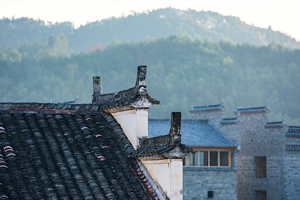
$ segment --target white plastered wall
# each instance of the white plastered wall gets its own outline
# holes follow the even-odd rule
[[[133,110],[125,111],[115,113],[111,113],[117,121],[121,126],[124,132],[132,144],[135,149],[136,149],[139,143],[139,138],[146,137],[148,137],[148,110],[146,109],[137,109]]]
[[[149,172],[152,177],[159,185],[169,198],[173,200],[182,200],[183,198],[182,192],[183,184],[183,176],[182,159],[166,159],[162,160],[142,160],[143,163]]]

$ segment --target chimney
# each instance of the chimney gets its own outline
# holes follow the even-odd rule
[[[139,90],[137,91],[139,95],[145,95],[147,94],[146,83],[145,84],[147,70],[147,66],[138,66],[138,69],[136,82],[136,86],[135,87]]]
[[[101,77],[100,76],[94,76],[93,79],[93,98],[92,103],[95,103],[96,101],[96,97],[102,94],[102,93]]]
[[[171,115],[171,126],[169,135],[172,136],[176,135],[180,135],[181,119],[181,112],[172,112]]]

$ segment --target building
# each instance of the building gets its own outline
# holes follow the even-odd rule
[[[0,199],[115,199],[172,199],[177,200],[182,199],[182,159],[192,153],[191,149],[181,143],[180,126],[181,114],[172,112],[170,130],[158,137],[148,139],[148,109],[160,103],[148,95],[146,88],[146,66],[139,66],[135,86],[127,90],[109,94],[102,94],[101,77],[94,77],[93,82],[94,90],[92,104],[20,103],[0,103]]]
[[[234,113],[236,118],[223,118],[223,113],[225,108],[223,104],[203,106],[196,106],[190,111],[193,119],[200,123],[206,123],[213,128],[207,129],[203,129],[204,125],[198,125],[198,127],[191,125],[184,126],[185,121],[182,122],[182,136],[184,143],[186,134],[190,140],[198,144],[186,142],[186,144],[192,147],[196,151],[200,148],[197,159],[198,167],[194,166],[189,169],[190,164],[194,165],[195,155],[187,157],[185,163],[189,165],[184,167],[184,199],[197,199],[197,195],[201,199],[222,199],[259,200],[291,200],[299,199],[300,195],[300,126],[287,126],[284,121],[276,122],[269,122],[269,114],[270,110],[267,106],[248,108],[238,108]],[[236,148],[232,147],[232,151],[229,151],[229,161],[231,157],[231,164],[227,167],[222,167],[218,162],[218,167],[204,166],[202,148],[205,153],[205,142],[214,135],[216,131],[236,144]],[[191,131],[200,137],[197,140],[191,135]],[[221,149],[218,153],[219,162],[221,163]],[[151,133],[151,119],[149,122],[149,136]],[[225,195],[229,190],[233,196],[230,197]],[[219,138],[215,138],[213,144],[218,143]]]
[[[217,121],[222,119],[216,119],[213,113],[217,110],[222,110],[223,105],[216,105],[212,106],[194,107],[191,111],[194,119],[181,120],[181,131],[183,143],[192,148],[196,153],[184,159],[183,164],[183,196],[185,200],[212,199],[228,199],[232,200],[237,199],[237,144],[217,128],[209,123],[213,120]],[[161,131],[164,132],[168,129],[169,120],[155,119],[149,119],[149,137],[154,137],[160,134]]]

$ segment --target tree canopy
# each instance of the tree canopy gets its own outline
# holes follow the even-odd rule
[[[189,111],[192,104],[197,105],[217,104],[224,100],[227,108],[227,116],[231,115],[237,105],[243,107],[263,106],[268,102],[272,111],[271,120],[281,120],[284,115],[289,124],[300,124],[300,108],[298,104],[300,100],[300,50],[292,50],[280,45],[272,44],[260,47],[246,44],[235,44],[231,42],[213,42],[198,40],[193,40],[184,35],[172,36],[161,39],[147,39],[141,42],[115,42],[103,49],[103,48],[86,53],[74,54],[64,51],[67,43],[61,34],[50,36],[48,44],[35,43],[23,45],[19,49],[5,48],[0,49],[0,102],[24,102],[28,101],[49,102],[49,98],[54,102],[74,100],[77,95],[80,103],[91,103],[92,87],[92,76],[101,76],[104,93],[114,92],[132,87],[135,83],[136,69],[137,65],[148,65],[147,81],[148,91],[151,96],[161,101],[161,105],[150,109],[150,118],[168,118],[171,111],[181,111],[184,118],[190,118]],[[52,48],[53,41],[58,42],[61,48]]]

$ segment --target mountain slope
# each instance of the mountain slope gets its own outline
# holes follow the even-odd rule
[[[175,35],[182,34],[191,38],[219,42],[217,41],[225,40],[237,43],[245,43],[257,45],[267,45],[272,42],[284,45],[289,48],[300,48],[300,42],[278,31],[274,31],[270,28],[266,29],[255,27],[242,22],[239,18],[230,16],[224,16],[214,12],[188,10],[184,11],[172,8],[165,8],[156,10],[146,13],[135,13],[126,17],[118,18],[112,18],[90,23],[75,30],[70,22],[50,24],[46,25],[44,21],[37,21],[25,18],[12,20],[6,19],[0,20],[0,29],[5,31],[0,31],[0,46],[10,46],[17,48],[21,43],[35,41],[46,42],[48,38],[51,34],[58,35],[61,31],[65,34],[69,41],[69,47],[77,52],[86,52],[96,44],[101,44],[105,46],[116,40],[122,42],[141,41],[147,38],[160,38]]]
[[[227,42],[214,43],[191,39],[181,36],[171,36],[167,38],[150,41],[149,40],[137,43],[117,43],[110,45],[102,51],[96,51],[90,54],[83,53],[66,57],[56,56],[52,53],[44,54],[39,58],[31,57],[26,53],[10,53],[0,56],[0,102],[15,101],[31,101],[48,102],[50,98],[54,102],[74,100],[77,95],[80,102],[91,102],[92,87],[88,86],[93,83],[90,77],[100,75],[103,82],[103,92],[106,93],[119,91],[131,87],[134,83],[137,65],[148,65],[147,83],[149,94],[161,101],[161,105],[151,109],[149,116],[159,118],[167,117],[171,111],[182,111],[183,117],[188,118],[191,104],[199,105],[216,104],[224,100],[229,114],[233,112],[236,105],[244,107],[261,106],[269,102],[269,106],[272,110],[273,120],[281,120],[283,114],[287,114],[287,122],[300,125],[300,109],[298,105],[300,101],[300,50],[290,50],[278,45],[273,45],[259,47],[248,45],[237,45]]]

